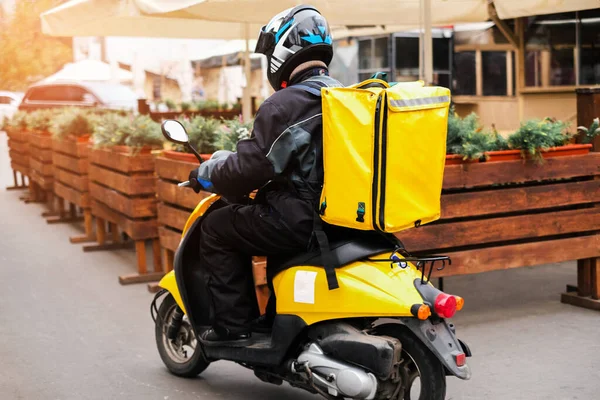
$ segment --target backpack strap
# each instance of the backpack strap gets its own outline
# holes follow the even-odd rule
[[[315,210],[314,214],[313,229],[311,240],[316,240],[321,254],[321,258],[326,275],[329,290],[333,290],[339,288],[339,284],[337,278],[336,269],[339,265],[339,263],[331,252],[328,238],[323,229],[323,224],[319,215]]]
[[[328,76],[325,75],[321,76],[316,76],[308,79],[290,87],[298,88],[303,90],[318,97],[322,96],[321,95],[321,89],[325,87],[342,87],[342,85],[336,80]]]

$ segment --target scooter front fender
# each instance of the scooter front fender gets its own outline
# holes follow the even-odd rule
[[[159,285],[162,288],[168,291],[173,297],[177,304],[185,313],[186,311],[178,288],[174,271],[170,271],[160,280]]]

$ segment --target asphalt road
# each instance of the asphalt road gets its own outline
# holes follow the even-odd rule
[[[67,237],[81,232],[79,227],[68,225],[47,225],[41,215],[43,206],[19,202],[19,192],[3,190],[12,180],[4,134],[0,134],[0,352],[0,400],[25,399],[146,399],[197,399],[296,400],[317,398],[285,385],[278,387],[261,383],[248,371],[227,361],[213,364],[198,379],[184,380],[170,375],[163,366],[155,348],[152,322],[148,311],[151,298],[144,285],[120,286],[116,276],[134,271],[134,254],[129,251],[83,253],[79,245],[70,244]],[[448,378],[448,399],[600,399],[600,313],[561,304],[558,298],[566,283],[575,283],[575,267],[574,262],[446,279],[446,291],[464,296],[466,306],[454,320],[460,337],[471,346],[475,356],[469,360],[474,376],[469,382]]]

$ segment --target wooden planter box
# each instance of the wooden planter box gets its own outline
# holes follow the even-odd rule
[[[88,141],[85,137],[80,140],[73,138],[62,140],[52,139],[52,157],[54,168],[54,194],[58,198],[59,214],[58,219],[48,220],[49,223],[77,221],[81,219],[77,216],[76,206],[83,210],[85,232],[85,236],[69,238],[72,243],[78,243],[94,241],[92,222],[91,207],[88,184]],[[65,215],[65,204],[69,204],[69,216]]]
[[[434,223],[402,232],[397,235],[410,253],[443,254],[451,256],[452,264],[433,276],[439,277],[466,274],[574,260],[589,260],[584,262],[588,278],[580,278],[580,296],[592,296],[597,300],[600,295],[600,279],[595,280],[591,289],[591,269],[600,276],[600,264],[596,261],[600,255],[600,153],[590,153],[585,155],[548,158],[542,166],[533,162],[511,161],[450,165],[445,168],[442,201],[442,219]],[[600,310],[600,303],[595,302],[594,307]]]
[[[120,248],[127,244],[121,242],[119,230],[123,231],[135,243],[138,274],[118,277],[122,284],[153,281],[159,279],[163,274],[160,259],[160,249],[158,238],[154,165],[154,158],[149,152],[135,153],[123,153],[114,148],[90,149],[88,172],[91,213],[96,219],[96,238],[99,246],[84,246],[84,251]],[[154,273],[147,272],[145,245],[145,240],[153,240]],[[109,223],[112,234],[112,244],[106,244],[106,222]]]
[[[197,194],[189,188],[180,188],[177,184],[187,180],[190,171],[198,167],[198,163],[193,155],[178,153],[167,152],[156,158],[156,170],[158,177],[156,190],[158,199],[158,215],[160,243],[166,264],[166,270],[170,271],[173,267],[174,252],[177,250],[186,221],[199,202],[211,193],[203,192]],[[263,313],[268,299],[268,291],[266,279],[266,262],[264,258],[254,257],[253,262],[253,270],[256,289],[260,309]]]
[[[11,161],[11,168],[13,171],[13,179],[14,183],[12,187],[7,187],[8,190],[24,189],[28,187],[25,178],[29,176],[29,144],[28,135],[26,132],[19,130],[7,128],[6,132],[8,137],[9,156]],[[18,173],[21,177],[21,183],[18,182]]]
[[[53,189],[54,179],[52,157],[52,138],[49,132],[28,132],[29,152],[29,177],[32,182],[34,202],[46,201],[48,206],[49,211],[42,214],[44,217],[57,215],[54,209],[54,196]]]

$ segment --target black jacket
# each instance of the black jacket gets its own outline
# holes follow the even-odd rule
[[[292,229],[300,224],[312,224],[314,212],[317,206],[323,182],[322,125],[321,98],[302,89],[294,86],[316,75],[323,75],[328,72],[322,68],[315,68],[304,72],[295,77],[287,88],[277,91],[262,104],[257,113],[251,138],[237,142],[237,151],[215,166],[211,171],[210,178],[218,194],[235,197],[246,195],[256,189],[260,189],[258,198],[270,205],[276,214],[280,214],[282,221]],[[338,82],[330,78],[326,78],[327,86],[341,86]]]

